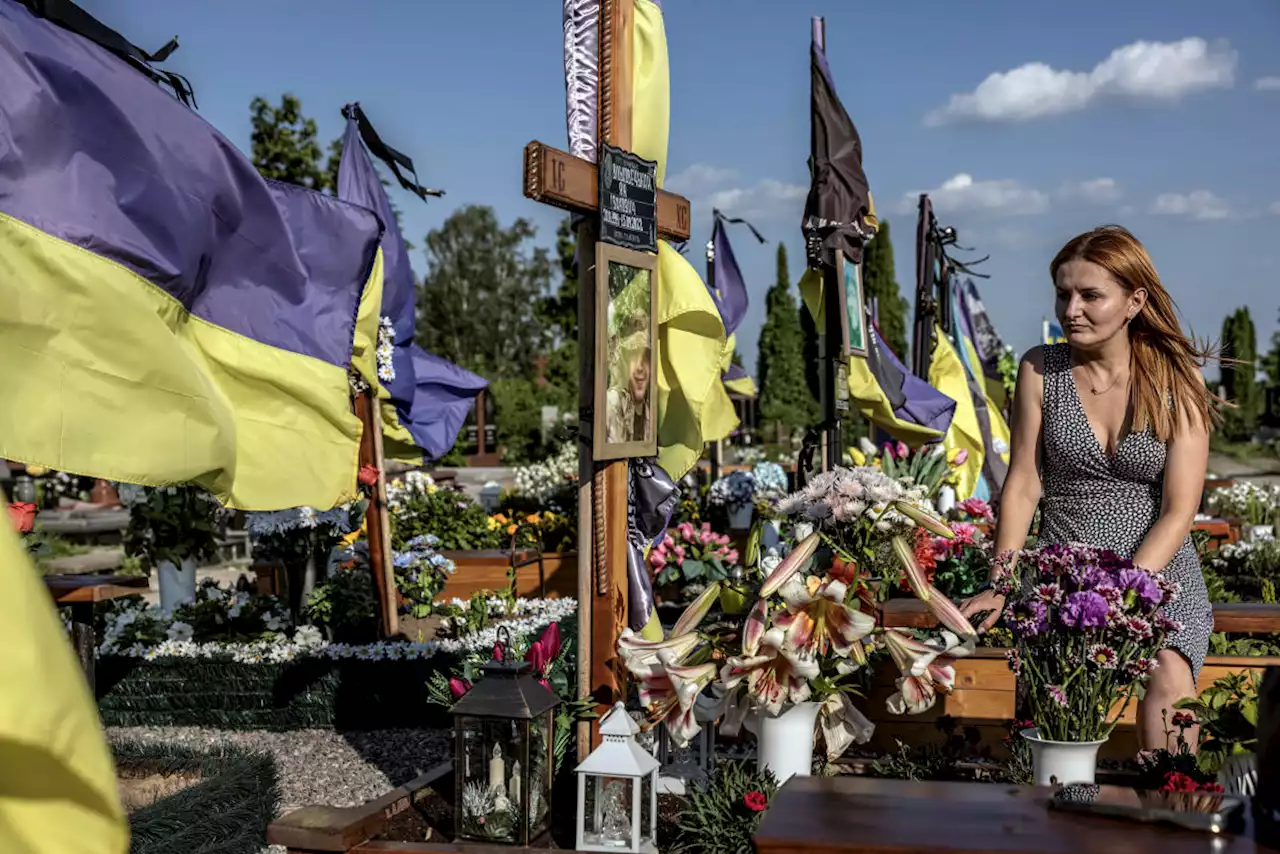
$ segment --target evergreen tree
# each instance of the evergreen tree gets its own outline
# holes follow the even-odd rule
[[[337,188],[330,175],[336,175],[336,160],[329,169],[323,163],[324,154],[317,138],[317,128],[314,120],[303,115],[300,99],[285,92],[278,107],[272,105],[263,98],[255,97],[251,103],[251,149],[253,166],[266,178],[322,191],[332,191]]]
[[[1222,433],[1228,441],[1245,442],[1252,440],[1256,431],[1263,397],[1256,381],[1257,363],[1256,331],[1247,307],[1242,307],[1224,319],[1222,334],[1223,354],[1235,363],[1222,365],[1222,382],[1225,398],[1236,406],[1226,409]]]
[[[878,327],[887,344],[899,358],[907,359],[907,316],[909,305],[902,296],[896,277],[894,256],[888,221],[881,221],[874,237],[864,248],[863,273],[864,289],[867,300],[876,299],[878,304]]]
[[[758,344],[757,371],[760,393],[760,416],[763,421],[772,423],[789,432],[806,428],[818,420],[816,400],[809,392],[805,379],[804,336],[800,326],[796,303],[792,296],[785,246],[779,243],[777,257],[777,279],[766,295],[766,316]]]

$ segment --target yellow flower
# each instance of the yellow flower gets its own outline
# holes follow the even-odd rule
[[[866,455],[858,448],[850,448],[849,451],[851,459],[854,465],[860,467],[866,465]]]
[[[537,525],[541,523],[541,520],[539,514],[535,513],[529,515],[526,519],[527,524]]]
[[[499,515],[501,514],[489,517],[488,522],[488,527],[491,531],[499,528],[507,521]]]
[[[39,477],[45,475],[48,471],[45,467],[36,465],[28,465],[26,468],[26,473],[33,477]]]

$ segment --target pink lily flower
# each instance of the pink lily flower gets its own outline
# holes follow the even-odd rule
[[[939,643],[925,643],[895,629],[886,629],[881,636],[885,646],[902,674],[895,682],[897,692],[888,698],[887,707],[892,714],[918,714],[932,707],[936,700],[937,690],[950,691],[955,683],[954,656],[947,654],[946,650],[954,636],[949,640],[945,638]]]
[[[941,593],[929,583],[923,571],[916,560],[913,548],[900,536],[894,536],[892,543],[893,549],[906,573],[909,586],[914,594],[927,605],[939,622],[960,637],[964,651],[956,651],[956,655],[966,655],[972,652],[976,645],[977,632],[955,603]]]
[[[812,695],[809,680],[819,675],[819,666],[816,660],[798,654],[788,647],[783,630],[775,626],[764,633],[760,640],[758,655],[746,657],[729,657],[721,671],[721,679],[726,691],[732,690],[745,681],[750,697],[769,714],[778,715],[786,704],[804,702]]]
[[[802,656],[817,657],[833,651],[842,658],[851,655],[855,643],[870,635],[875,630],[876,622],[874,617],[844,604],[848,588],[843,582],[810,576],[806,579],[793,578],[781,588],[780,594],[786,606],[785,611],[775,617],[773,623],[784,631],[788,648]]]
[[[639,689],[640,700],[646,711],[647,721],[645,729],[662,724],[666,725],[668,733],[677,746],[684,747],[702,729],[695,716],[695,702],[701,691],[715,678],[715,665],[710,663],[694,666],[683,666],[672,663],[669,653],[660,653],[663,669],[642,679]]]
[[[774,593],[803,567],[806,565],[815,552],[820,541],[820,535],[816,530],[799,543],[764,582],[759,592],[761,598],[766,598]]]

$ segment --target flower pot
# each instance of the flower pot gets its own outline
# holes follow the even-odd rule
[[[1252,542],[1257,542],[1273,540],[1275,536],[1275,527],[1272,525],[1246,525],[1242,527],[1242,536],[1245,541]]]
[[[730,506],[728,515],[729,519],[729,525],[732,530],[745,530],[750,529],[755,509],[753,504],[749,503],[741,505]]]
[[[943,485],[938,490],[935,500],[936,507],[939,513],[945,516],[956,505],[956,497],[954,489],[951,486]]]
[[[179,567],[167,560],[160,561],[157,567],[160,608],[164,614],[169,615],[178,607],[195,601],[196,581],[196,561],[189,557],[183,559]]]
[[[1054,784],[1095,783],[1098,751],[1107,740],[1080,742],[1065,742],[1042,739],[1036,727],[1020,731],[1020,736],[1029,743],[1032,755],[1033,781],[1036,786],[1049,786]]]
[[[794,705],[777,717],[762,715],[758,722],[758,760],[761,767],[772,772],[780,784],[793,776],[810,777],[814,750],[816,718],[822,704],[815,702],[804,702]]]

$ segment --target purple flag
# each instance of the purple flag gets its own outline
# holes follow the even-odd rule
[[[386,226],[382,240],[384,271],[382,311],[394,327],[393,378],[385,383],[400,422],[430,459],[440,459],[451,449],[477,394],[488,385],[488,381],[414,345],[415,327],[415,278],[397,220],[365,143],[369,138],[378,139],[356,103],[343,109],[347,122],[338,177],[338,197],[374,211]],[[397,154],[378,141],[378,148]],[[408,161],[401,155],[397,155],[402,164]],[[421,196],[435,191],[420,191]]]
[[[749,300],[746,286],[726,233],[724,220],[717,215],[713,230],[714,282],[707,285],[717,306],[725,328],[726,335],[732,334],[740,324],[747,311]]]

